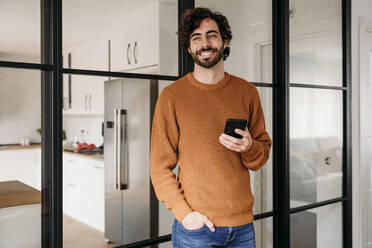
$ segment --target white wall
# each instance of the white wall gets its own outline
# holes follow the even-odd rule
[[[97,147],[103,144],[103,138],[101,134],[101,125],[104,120],[103,116],[97,115],[63,115],[63,127],[66,132],[66,137],[68,141],[72,141],[75,135],[80,137],[80,131],[84,129],[86,141],[88,143],[94,143]]]
[[[14,144],[19,143],[21,137],[28,137],[31,142],[40,142],[40,136],[35,130],[41,127],[41,73],[37,70],[30,70],[6,68],[0,68],[0,144]],[[11,55],[0,54],[0,60],[4,60],[30,62],[37,60],[37,57],[22,57]]]
[[[353,247],[356,248],[362,247],[362,241],[361,236],[362,232],[361,228],[360,201],[361,200],[359,186],[360,160],[360,130],[359,128],[360,124],[359,101],[360,103],[359,93],[360,89],[359,84],[359,36],[358,32],[359,28],[358,21],[359,16],[372,19],[372,1],[368,0],[353,0],[352,3],[352,74],[352,121],[353,119],[352,128],[352,147],[353,179],[352,177],[353,183]]]

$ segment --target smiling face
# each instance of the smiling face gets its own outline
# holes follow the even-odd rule
[[[223,51],[227,44],[227,40],[223,42],[217,23],[212,19],[204,19],[200,24],[200,26],[194,30],[190,37],[190,45],[188,50],[191,55],[194,62],[199,65],[205,68],[210,68],[216,65],[223,57]]]

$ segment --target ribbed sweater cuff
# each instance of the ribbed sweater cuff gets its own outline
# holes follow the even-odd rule
[[[262,148],[260,143],[258,141],[254,140],[252,140],[252,145],[249,150],[245,153],[247,157],[252,157],[253,155],[253,157],[260,153]]]
[[[262,146],[258,141],[252,140],[252,145],[250,149],[247,152],[241,153],[241,157],[243,162],[248,169],[255,170],[259,169],[259,164],[257,168],[256,166],[255,159],[258,157],[256,156],[262,152]]]
[[[172,210],[176,218],[179,222],[183,222],[182,221],[187,214],[193,211],[187,203],[186,201],[182,200],[176,206],[172,208]]]

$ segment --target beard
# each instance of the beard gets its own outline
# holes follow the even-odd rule
[[[209,48],[207,49],[202,49],[196,52],[197,53],[191,52],[191,56],[194,62],[200,66],[204,67],[205,68],[210,68],[216,65],[223,57],[223,48],[224,50],[223,43],[220,49]],[[200,59],[199,60],[198,53],[202,52],[204,51],[214,51],[216,54],[214,58]]]

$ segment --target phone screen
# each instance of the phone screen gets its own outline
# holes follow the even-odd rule
[[[247,125],[247,120],[241,119],[227,119],[226,121],[224,133],[228,135],[232,136],[236,138],[242,138],[242,136],[234,132],[236,128],[243,130],[244,131]]]

